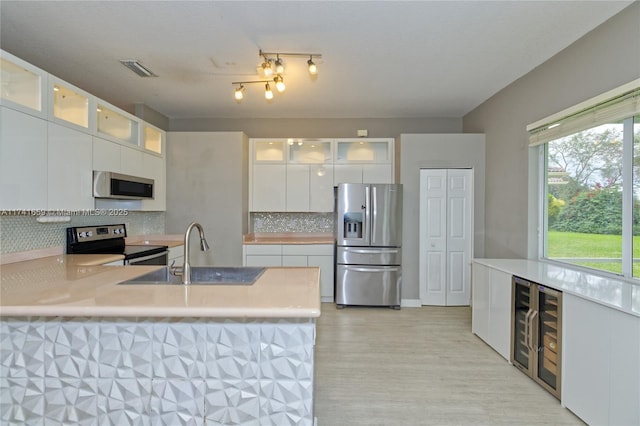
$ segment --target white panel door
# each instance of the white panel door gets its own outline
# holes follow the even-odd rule
[[[470,300],[471,266],[471,228],[473,209],[471,208],[472,182],[470,169],[455,169],[447,171],[447,237],[446,248],[448,273],[446,291],[446,305],[469,305]]]
[[[470,299],[471,271],[470,267],[472,244],[472,169],[422,169],[420,173],[420,221],[419,272],[421,300],[423,304],[436,305],[469,305]]]
[[[421,170],[420,183],[421,192],[420,203],[420,276],[421,286],[425,286],[425,304],[446,305],[446,181],[446,170]]]

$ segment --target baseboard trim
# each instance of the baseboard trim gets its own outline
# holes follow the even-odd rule
[[[401,302],[401,307],[421,307],[422,305],[421,300],[419,299],[402,299]]]

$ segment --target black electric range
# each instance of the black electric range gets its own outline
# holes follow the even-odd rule
[[[114,225],[88,226],[66,228],[66,250],[67,254],[122,254],[124,257],[124,264],[162,264],[166,265],[167,261],[168,246],[162,245],[128,245],[124,242],[127,235],[125,224],[118,224]]]

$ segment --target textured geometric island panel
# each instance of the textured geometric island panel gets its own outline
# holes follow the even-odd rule
[[[0,322],[0,423],[4,425],[42,424],[215,425],[308,425],[314,424],[313,405],[315,322],[309,319],[218,321],[189,318],[133,318],[128,320],[104,318],[33,318],[3,317]]]

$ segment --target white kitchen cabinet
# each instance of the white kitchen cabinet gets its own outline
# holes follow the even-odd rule
[[[92,137],[88,134],[49,121],[48,126],[48,163],[47,170],[48,210],[61,210],[66,209],[73,210],[92,209],[94,205],[94,200],[92,196]]]
[[[274,266],[297,267],[320,267],[320,294],[322,302],[333,302],[334,298],[334,246],[330,244],[274,244],[260,245],[246,244],[243,246],[244,258],[244,266]]]
[[[353,163],[391,163],[393,158],[394,143],[393,139],[352,138],[351,138],[345,139],[337,139],[335,151],[337,153],[335,158],[338,163],[344,162]]]
[[[47,209],[47,122],[43,119],[12,109],[0,106],[0,208],[9,210],[20,209]]]
[[[367,165],[355,164],[336,164],[334,167],[334,184],[337,185],[341,183],[394,183],[393,174],[393,168],[391,164],[371,164]]]
[[[309,211],[310,193],[310,170],[308,165],[286,165],[286,211],[295,212],[302,212]]]
[[[310,171],[309,178],[309,206],[308,211],[313,212],[334,212],[334,185],[333,176],[334,166],[330,164],[320,164],[318,165],[312,165],[308,166]]]
[[[243,262],[244,266],[282,266],[282,246],[278,244],[270,244],[268,245],[243,245]]]
[[[143,173],[143,152],[139,150],[134,148],[130,148],[126,146],[120,146],[120,173],[135,176],[141,176]]]
[[[288,158],[287,162],[291,164],[321,164],[332,163],[332,151],[333,139],[292,139],[287,141],[288,151]]]
[[[154,181],[154,198],[150,200],[142,200],[142,210],[149,211],[162,211],[166,210],[166,175],[165,158],[150,153],[142,152],[142,167],[141,176],[155,180]]]
[[[562,401],[564,405],[588,424],[636,425],[640,423],[640,333],[640,318],[565,293],[563,297],[563,364]]]
[[[46,72],[0,49],[0,69],[2,85],[0,92],[0,96],[2,100],[2,105],[15,110],[44,119],[47,119],[47,94],[46,85],[47,74]]]
[[[508,361],[510,358],[511,318],[511,302],[512,280],[511,274],[474,262],[472,268],[472,332],[482,339]]]
[[[121,147],[119,144],[97,137],[93,137],[93,169],[99,171],[107,171],[120,172],[121,168]]]
[[[251,202],[250,211],[279,211],[281,212],[286,211],[286,164],[254,164],[252,168],[252,175]]]

